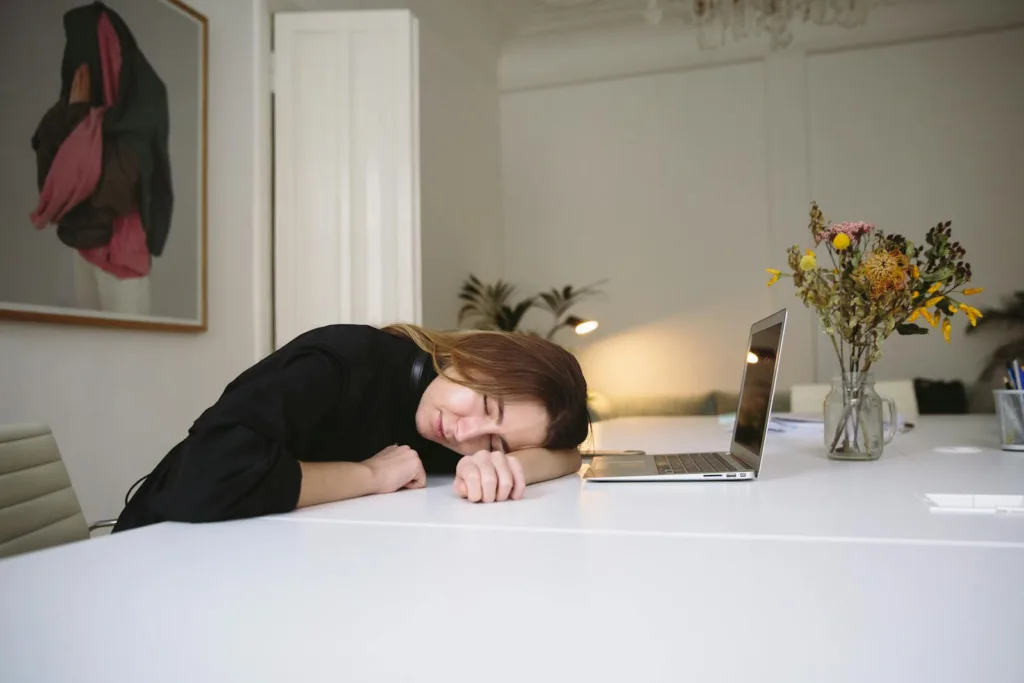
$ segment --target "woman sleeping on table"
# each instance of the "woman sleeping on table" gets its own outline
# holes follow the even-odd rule
[[[539,337],[491,331],[438,332],[411,325],[394,325],[382,329],[356,325],[332,325],[307,332],[242,373],[194,423],[186,436],[147,476],[118,519],[116,532],[164,521],[207,522],[260,516],[328,502],[425,486],[427,473],[452,473],[454,493],[474,503],[521,499],[526,485],[574,473],[582,465],[578,449],[588,434],[587,386],[578,362],[568,351]]]

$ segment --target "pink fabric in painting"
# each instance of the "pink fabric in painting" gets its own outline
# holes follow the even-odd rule
[[[70,210],[93,194],[99,181],[102,170],[102,134],[103,108],[93,108],[86,117],[70,134],[58,151],[43,186],[37,207],[30,215],[30,219],[37,229],[44,229],[47,224],[57,222]]]

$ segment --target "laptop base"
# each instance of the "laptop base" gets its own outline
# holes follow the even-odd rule
[[[648,455],[636,457],[623,456],[597,457],[593,459],[583,477],[586,481],[705,481],[709,480],[730,481],[750,480],[755,478],[755,473],[730,454],[723,453],[707,453]]]

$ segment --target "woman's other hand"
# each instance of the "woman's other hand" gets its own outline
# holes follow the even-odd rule
[[[84,103],[89,103],[91,99],[91,88],[89,67],[85,64],[81,64],[76,71],[72,83],[69,95],[69,104]]]
[[[499,451],[483,451],[461,458],[457,466],[453,489],[456,494],[472,502],[482,502],[487,503],[522,499],[527,482],[519,458]]]
[[[376,487],[376,493],[392,493],[403,488],[425,488],[426,477],[423,465],[416,451],[407,446],[401,445],[390,446],[363,462],[372,472]]]

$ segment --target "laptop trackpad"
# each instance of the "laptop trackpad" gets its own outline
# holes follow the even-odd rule
[[[595,476],[637,476],[648,474],[648,459],[644,458],[634,458],[619,456],[614,457],[595,459],[591,466],[594,471]]]

